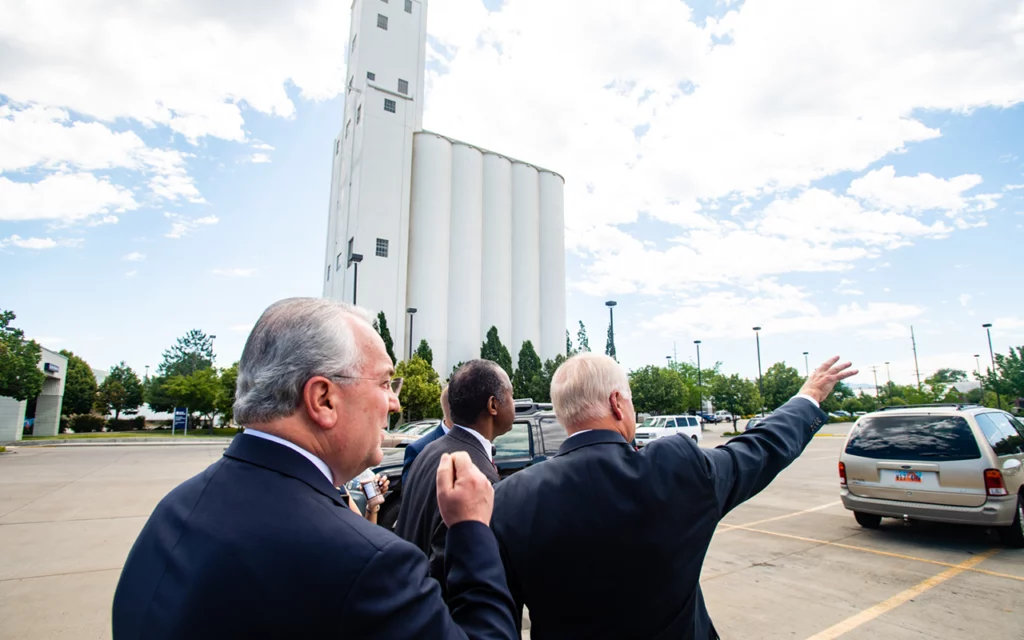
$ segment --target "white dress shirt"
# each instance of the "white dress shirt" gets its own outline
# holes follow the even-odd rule
[[[486,439],[483,435],[472,429],[467,428],[460,425],[454,425],[457,427],[473,435],[480,443],[489,458],[493,463],[493,458],[491,453],[492,443]]]
[[[246,428],[243,433],[243,437],[249,435],[271,441],[287,447],[301,454],[316,466],[320,470],[330,483],[334,486],[333,474],[328,466],[325,462],[308,451],[291,442],[276,436],[250,428]]]

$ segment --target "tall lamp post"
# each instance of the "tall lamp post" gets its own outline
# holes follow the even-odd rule
[[[996,369],[994,357],[994,351],[992,345],[991,333],[992,323],[986,323],[981,326],[986,329],[990,351],[990,356],[992,364],[992,373],[994,377],[996,374]],[[997,408],[1001,409],[1001,399],[997,389],[995,390],[997,402]],[[984,401],[984,396],[981,400]]]
[[[666,359],[666,368],[671,369],[671,364],[672,356],[667,354]]]
[[[617,303],[616,301],[612,301],[610,300],[605,303],[609,309],[610,317],[610,340],[613,353],[618,353],[615,349],[614,332],[614,317],[613,310]],[[617,356],[615,359],[617,360]]]
[[[974,354],[976,361],[976,377],[978,378],[980,387],[981,399],[980,405],[984,403],[984,385],[980,373],[980,354]]]
[[[892,383],[891,378],[890,361],[885,362],[887,377],[887,395],[891,402],[892,392]]]
[[[809,352],[804,350],[803,354],[805,358],[805,367],[806,375],[809,379]]]
[[[215,372],[214,362],[215,364],[215,354],[213,351],[213,341],[218,337],[211,334],[209,337],[211,341],[211,368],[212,366]],[[212,431],[215,426],[215,419],[213,414],[211,413],[210,417],[211,419],[210,428],[212,434]]]
[[[353,306],[357,304],[358,271],[358,265],[362,262],[363,258],[362,254],[353,253],[349,258],[349,266],[354,265],[353,297],[352,302]]]
[[[409,335],[408,356],[407,360],[411,361],[413,350],[413,324],[414,316],[418,309],[412,307],[408,307],[406,311],[409,315]]]
[[[758,382],[759,391],[760,395],[763,403],[763,394],[762,373],[761,356],[760,352],[759,331],[762,329],[759,325],[752,328],[755,331],[757,347],[758,373],[759,371]]]
[[[699,397],[699,412],[703,412],[703,401],[702,380],[702,376],[700,360],[700,348],[701,340],[695,340],[694,343],[696,346],[697,356]]]

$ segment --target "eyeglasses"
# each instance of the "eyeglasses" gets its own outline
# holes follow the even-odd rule
[[[396,396],[399,395],[404,381],[404,377],[396,376],[388,380],[381,380],[378,378],[373,378],[353,376],[336,375],[334,376],[327,376],[334,379],[343,379],[366,380],[374,381],[382,386],[386,384],[389,385],[391,390]]]

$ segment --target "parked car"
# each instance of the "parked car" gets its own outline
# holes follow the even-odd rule
[[[764,417],[756,417],[749,419],[744,428],[744,431],[749,430],[757,426],[761,422],[763,421]]]
[[[702,421],[706,423],[716,424],[720,421],[716,414],[714,414],[707,412],[699,412],[698,416]]]
[[[720,410],[715,412],[715,416],[719,422],[732,422],[734,416],[728,411],[724,410]]]
[[[400,426],[393,430],[386,430],[382,446],[386,448],[404,447],[407,446],[421,437],[440,424],[438,419],[431,419],[412,422]]]
[[[996,530],[1005,543],[1014,547],[1024,547],[1024,424],[1008,413],[975,405],[944,404],[886,408],[861,417],[850,431],[839,464],[842,503],[864,528],[877,528],[884,517],[990,526]]]
[[[855,411],[852,416],[859,417],[864,416],[868,413],[864,411]]]
[[[553,411],[534,408],[521,408],[517,403],[517,414],[511,430],[494,441],[495,452],[494,459],[500,477],[504,478],[525,468],[541,462],[554,455],[567,436],[564,427],[558,423]],[[401,472],[404,459],[404,449],[385,449],[385,455],[381,463],[372,469],[375,473],[386,474],[390,481],[389,491],[378,515],[378,524],[392,530],[400,508],[402,496]],[[365,508],[357,483],[349,483],[348,490],[354,496],[360,508]]]
[[[637,428],[635,438],[636,446],[640,448],[659,438],[674,435],[683,435],[699,442],[702,438],[702,431],[697,417],[690,415],[679,415],[677,416],[659,416],[650,418]]]

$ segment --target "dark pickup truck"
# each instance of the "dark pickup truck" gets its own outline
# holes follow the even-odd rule
[[[516,405],[517,416],[511,430],[495,440],[495,461],[500,477],[504,478],[531,465],[539,463],[554,455],[567,436],[565,429],[557,422],[554,412],[546,409],[550,406],[534,404],[527,406]],[[401,478],[405,449],[385,449],[385,455],[381,463],[372,470],[376,473],[386,474],[390,481],[390,487],[378,516],[378,524],[393,530],[401,504],[403,488]],[[364,507],[363,493],[354,487],[348,488],[362,511]]]

